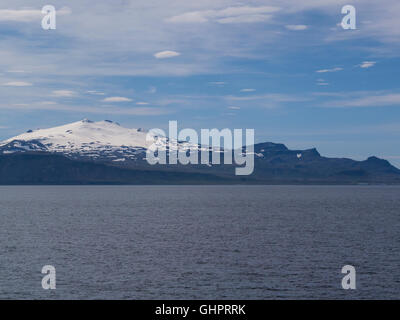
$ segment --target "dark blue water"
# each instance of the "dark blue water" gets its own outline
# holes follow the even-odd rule
[[[400,187],[374,186],[134,186],[61,187],[0,187],[0,298],[35,299],[49,298],[62,299],[270,299],[280,298],[400,299]],[[357,273],[357,290],[343,290],[341,286],[341,267],[347,264],[355,266]],[[41,268],[48,264],[56,266],[57,290],[43,290],[41,286]]]

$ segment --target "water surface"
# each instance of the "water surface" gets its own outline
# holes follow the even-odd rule
[[[0,299],[39,299],[279,299],[319,299],[400,298],[400,187],[382,186],[60,186],[0,187]],[[55,265],[57,272],[57,290],[43,290],[41,286],[41,268],[46,264]],[[357,271],[357,290],[342,290],[340,269],[347,264],[355,266]]]

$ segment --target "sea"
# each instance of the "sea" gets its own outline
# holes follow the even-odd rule
[[[400,186],[243,186],[0,186],[0,299],[265,299],[400,299]],[[354,266],[355,289],[344,289],[341,282],[347,274],[341,272],[344,266]],[[56,289],[44,289],[43,279],[48,275],[44,266],[54,266],[53,278]]]

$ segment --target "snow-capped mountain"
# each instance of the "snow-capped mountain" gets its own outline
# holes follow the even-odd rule
[[[0,142],[0,153],[7,154],[24,151],[40,151],[56,153],[61,153],[73,158],[81,157],[101,160],[107,160],[122,161],[130,159],[134,160],[139,156],[143,156],[146,150],[152,142],[147,142],[146,137],[147,133],[141,129],[130,129],[122,127],[118,123],[108,120],[96,122],[85,119],[80,121],[57,127],[46,129],[31,130],[22,134]],[[161,138],[156,141],[165,146],[169,143],[167,138]]]
[[[235,176],[235,167],[231,165],[164,165],[152,166],[145,161],[147,148],[154,142],[146,139],[148,132],[138,129],[129,129],[109,120],[97,122],[83,120],[54,128],[33,130],[0,142],[0,184],[167,184],[228,183],[283,184],[314,183],[318,184],[335,183],[353,184],[358,183],[391,183],[400,184],[400,170],[392,166],[388,161],[375,157],[371,157],[364,161],[358,161],[342,158],[328,158],[321,156],[316,149],[300,150],[290,150],[285,145],[268,142],[254,144],[254,173],[244,179],[242,176]],[[211,153],[222,151],[183,142],[170,141],[167,137],[158,137],[157,142],[158,149],[177,149],[182,152],[189,150],[206,150]]]

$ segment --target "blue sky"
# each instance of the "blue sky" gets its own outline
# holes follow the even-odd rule
[[[348,157],[361,160],[373,155],[385,158],[400,168],[400,19],[400,3],[396,0],[374,1],[309,0],[253,1],[210,0],[194,1],[175,0],[65,1],[1,0],[0,9],[0,140],[30,129],[50,127],[87,118],[94,120],[112,119],[127,127],[167,128],[169,120],[178,120],[179,128],[255,128],[257,142],[269,141],[285,143],[290,148],[316,148],[325,156]],[[41,7],[52,3],[57,9],[57,29],[46,31],[41,28]],[[341,7],[348,4],[354,5],[357,10],[357,30],[343,30],[339,24],[342,19]]]

